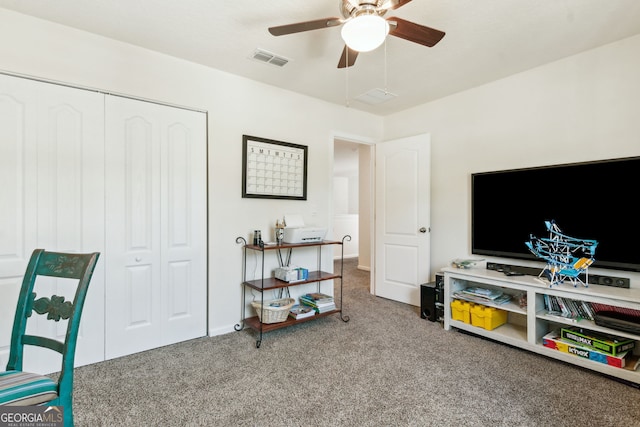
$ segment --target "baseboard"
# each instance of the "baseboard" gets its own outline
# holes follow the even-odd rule
[[[227,334],[236,331],[234,325],[227,325],[227,326],[215,328],[210,328],[207,335],[210,337]]]
[[[358,265],[357,268],[359,270],[370,272],[371,270],[369,266],[366,266]]]

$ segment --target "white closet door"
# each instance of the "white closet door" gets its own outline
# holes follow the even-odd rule
[[[106,355],[107,359],[206,335],[206,115],[200,113],[113,96],[106,96],[106,201],[107,205],[106,246],[108,254],[106,280]]]
[[[104,257],[104,152],[103,95],[81,90],[14,77],[0,75],[0,144],[2,151],[0,158],[0,236],[0,362],[4,365],[8,356],[10,336],[19,288],[31,253],[36,248],[68,252],[101,252]],[[76,366],[104,360],[104,261],[100,260],[90,286],[84,308],[76,352]],[[60,370],[60,359],[49,351],[27,347],[25,351],[25,369],[40,372],[51,372]],[[67,321],[52,324],[35,315],[29,330],[61,339],[65,335]],[[53,279],[40,281],[36,286],[45,285],[37,294],[42,296],[61,295],[73,299],[73,289],[68,282]]]
[[[36,176],[37,166],[34,156],[37,138],[35,129],[37,105],[34,91],[30,87],[28,81],[0,75],[0,183],[0,265],[0,369],[4,370],[8,359],[11,334],[17,299],[22,279],[30,255],[30,251],[36,244],[35,224],[36,188]]]

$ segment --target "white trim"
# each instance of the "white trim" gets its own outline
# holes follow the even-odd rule
[[[165,102],[161,101],[128,95],[96,88],[94,88],[68,83],[29,75],[12,72],[0,69],[0,74],[14,77],[27,79],[45,83],[57,85],[77,89],[95,92],[103,94],[136,100],[180,109],[203,113],[207,113],[207,110],[199,109]]]

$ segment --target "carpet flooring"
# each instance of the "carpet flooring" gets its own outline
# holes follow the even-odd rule
[[[75,419],[78,426],[501,426],[640,426],[640,391],[636,388],[578,367],[463,333],[443,330],[440,324],[420,319],[418,308],[373,296],[369,292],[368,273],[355,269],[356,260],[345,260],[344,314],[351,318],[346,324],[336,315],[266,333],[260,349],[255,348],[256,335],[250,329],[211,338],[205,337],[79,368],[75,372]]]

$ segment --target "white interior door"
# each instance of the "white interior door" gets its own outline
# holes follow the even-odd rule
[[[374,287],[376,295],[416,306],[420,305],[419,285],[429,280],[430,271],[430,235],[429,231],[430,223],[430,135],[418,135],[380,143],[375,146],[376,153],[375,244],[375,280]]]
[[[104,228],[103,95],[97,93],[9,76],[0,75],[0,183],[0,303],[0,362],[3,367],[8,357],[10,337],[19,289],[31,252],[37,248],[67,252],[101,252],[104,258]],[[76,366],[104,360],[104,260],[100,258],[92,279],[86,299],[77,343]],[[59,371],[61,358],[48,350],[26,347],[25,352],[25,369],[43,373]],[[49,297],[54,294],[73,300],[74,290],[69,283],[61,280],[37,281],[37,295]],[[67,322],[61,321],[55,324],[34,314],[28,330],[60,339],[65,335]]]
[[[106,317],[107,359],[206,335],[206,123],[204,114],[130,99],[108,96],[106,100],[106,151],[107,249],[109,256],[107,267]]]

